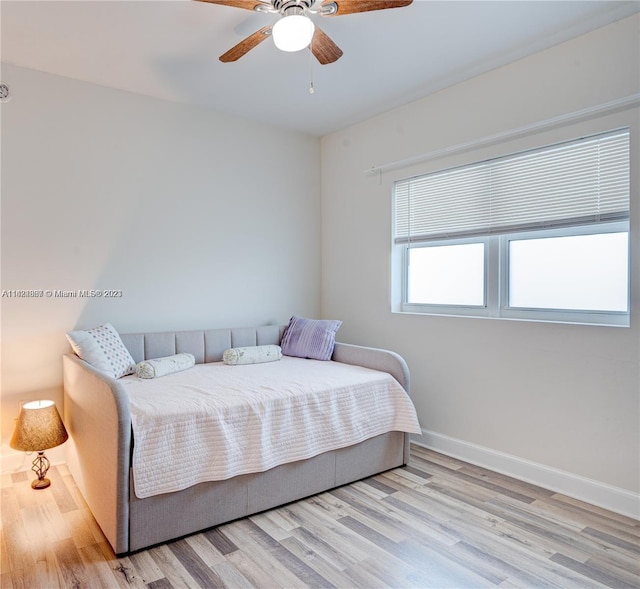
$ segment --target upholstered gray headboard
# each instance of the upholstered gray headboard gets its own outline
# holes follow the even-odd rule
[[[136,363],[143,360],[168,356],[179,353],[190,353],[194,355],[196,363],[205,363],[221,361],[224,351],[229,348],[260,345],[279,344],[284,330],[285,326],[270,325],[257,327],[185,331],[120,334],[123,342],[131,354]]]

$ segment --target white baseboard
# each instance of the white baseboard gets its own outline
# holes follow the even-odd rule
[[[422,436],[412,436],[413,443],[438,452],[518,479],[560,493],[635,519],[640,521],[640,494],[635,493],[594,480],[497,451],[434,432],[422,430]]]

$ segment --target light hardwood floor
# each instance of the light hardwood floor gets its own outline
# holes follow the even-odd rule
[[[267,512],[121,558],[116,558],[87,508],[65,465],[50,469],[51,488],[40,491],[30,489],[31,472],[2,475],[1,588],[76,588],[83,587],[168,589],[172,588],[261,587],[276,589],[302,587],[373,588],[396,587],[481,588],[485,587],[586,589],[604,587],[635,589],[640,587],[640,522],[418,447],[413,445],[410,465]]]

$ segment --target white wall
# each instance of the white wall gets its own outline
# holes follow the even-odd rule
[[[639,491],[640,322],[639,241],[640,229],[638,108],[483,149],[372,176],[363,172],[372,167],[464,143],[639,93],[639,18],[635,16],[450,88],[419,101],[322,138],[323,275],[322,316],[344,319],[339,336],[342,341],[392,348],[405,356],[411,369],[413,395],[427,443],[446,440],[459,450],[477,450],[485,456],[507,456],[523,463],[590,479],[629,498]],[[394,179],[515,150],[526,145],[544,144],[558,137],[621,124],[633,125],[632,166],[632,328],[617,328],[465,318],[392,314],[390,299],[391,245],[391,184]]]
[[[2,289],[122,289],[122,298],[2,298],[2,435],[4,455],[20,400],[47,397],[62,403],[61,355],[69,349],[64,333],[75,328],[88,328],[109,321],[120,331],[210,328],[286,322],[292,313],[318,316],[320,296],[320,160],[318,139],[195,108],[191,108],[3,64],[2,81],[11,86],[12,100],[2,106]],[[296,166],[289,166],[291,152],[296,154]]]

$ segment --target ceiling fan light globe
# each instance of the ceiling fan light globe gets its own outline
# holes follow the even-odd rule
[[[291,15],[283,17],[274,24],[272,31],[272,37],[277,48],[283,51],[292,52],[301,50],[309,46],[313,37],[315,30],[315,25],[307,16],[301,15]]]

